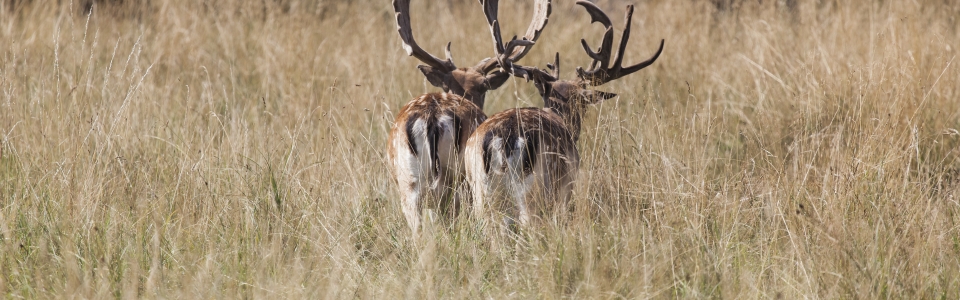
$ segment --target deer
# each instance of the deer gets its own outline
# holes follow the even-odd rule
[[[532,80],[544,102],[544,108],[532,107],[509,109],[491,116],[478,127],[468,139],[464,156],[468,182],[472,188],[472,217],[483,220],[491,209],[503,216],[504,225],[514,228],[518,221],[521,227],[529,226],[536,220],[542,220],[536,212],[544,212],[556,204],[568,202],[578,173],[580,160],[577,144],[580,135],[582,118],[588,106],[618,95],[589,89],[634,73],[653,64],[663,51],[664,40],[661,40],[659,48],[652,57],[635,65],[623,67],[622,63],[630,33],[631,20],[634,9],[632,5],[627,6],[625,26],[616,56],[611,60],[613,37],[613,27],[609,17],[593,3],[583,0],[575,2],[586,9],[593,23],[599,22],[606,28],[599,50],[594,52],[583,38],[581,44],[592,61],[589,69],[576,68],[577,78],[573,80],[560,80],[559,52],[551,65],[547,64],[548,70],[519,65],[507,58],[499,62],[501,68],[514,76]],[[505,51],[497,23],[488,19],[497,53]]]
[[[399,33],[403,48],[409,56],[413,56],[424,64],[417,67],[433,86],[441,88],[442,92],[427,93],[412,99],[399,110],[388,137],[388,156],[400,193],[401,210],[416,239],[421,225],[421,210],[427,205],[448,210],[452,203],[454,216],[459,213],[461,201],[457,199],[450,199],[454,185],[465,178],[462,153],[468,137],[486,118],[483,109],[486,91],[498,89],[511,75],[499,68],[499,61],[518,61],[527,54],[546,26],[551,10],[551,0],[536,0],[534,8],[534,15],[522,39],[512,44],[509,53],[503,53],[501,57],[483,59],[475,66],[458,68],[453,61],[449,42],[445,50],[446,60],[442,60],[422,49],[415,41],[410,22],[409,0],[394,0],[393,4]],[[498,0],[480,0],[485,16],[489,19],[497,19]],[[427,199],[436,200],[432,203],[425,203]]]

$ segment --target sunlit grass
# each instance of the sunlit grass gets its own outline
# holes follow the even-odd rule
[[[481,234],[481,224],[464,217],[427,223],[423,241],[413,242],[399,208],[397,192],[385,161],[386,134],[399,107],[418,94],[437,90],[425,81],[400,46],[389,1],[322,2],[276,1],[101,3],[88,15],[80,3],[2,1],[0,21],[0,292],[7,298],[85,297],[242,298],[562,298],[960,298],[960,164],[959,5],[944,1],[867,3],[830,1],[787,7],[784,1],[743,1],[720,12],[712,1],[639,1],[625,64],[649,57],[661,37],[667,40],[664,53],[654,66],[599,88],[621,95],[589,110],[580,143],[582,162],[569,219],[515,236],[492,237]],[[413,28],[421,45],[438,55],[450,40],[456,63],[467,66],[494,53],[477,1],[413,1]],[[578,42],[583,36],[596,45],[602,31],[571,1],[557,1],[545,33],[525,62],[543,67],[560,51],[563,77],[589,62]],[[513,80],[487,96],[488,115],[510,107],[542,105],[533,87],[522,80]],[[522,32],[531,11],[528,3],[504,0],[500,12],[506,36]],[[623,0],[598,1],[622,27]]]

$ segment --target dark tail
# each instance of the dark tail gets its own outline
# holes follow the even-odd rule
[[[522,174],[525,175],[531,174],[536,163],[541,137],[539,130],[531,130],[520,133],[516,132],[509,132],[502,146],[504,157],[511,157],[516,150],[521,151],[520,163]],[[490,173],[491,156],[493,151],[498,151],[498,149],[491,149],[490,145],[491,141],[496,135],[493,131],[487,133],[484,137],[483,143],[481,148],[482,152],[484,169],[485,173]],[[524,134],[524,144],[520,150],[515,148],[518,134]]]
[[[522,154],[520,161],[522,171],[522,175],[527,175],[532,173],[537,159],[537,154],[539,151],[540,141],[541,135],[539,130],[524,131],[525,137],[525,141],[522,149],[520,149]]]
[[[438,151],[439,140],[443,133],[443,129],[439,125],[436,118],[428,118],[426,121],[427,134],[426,132],[426,141],[432,165],[432,171],[434,176],[438,176],[440,167]],[[419,117],[412,116],[407,120],[406,127],[406,132],[408,141],[408,145],[415,156],[422,155],[418,151],[416,145],[416,141],[413,129],[415,124]]]
[[[486,133],[482,142],[481,150],[482,154],[483,163],[484,169],[484,174],[489,174],[490,170],[490,166],[491,154],[494,149],[490,149],[490,142],[495,135],[492,131]]]
[[[435,177],[439,175],[440,164],[439,163],[439,157],[438,152],[439,140],[443,132],[442,128],[437,124],[436,120],[430,120],[433,122],[428,122],[427,129],[427,138],[429,145],[431,162],[433,166],[432,170]]]

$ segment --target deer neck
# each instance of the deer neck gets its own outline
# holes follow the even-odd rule
[[[547,86],[549,90],[543,91],[550,97],[545,97],[544,102],[545,109],[560,116],[563,120],[574,142],[578,141],[580,133],[582,120],[582,116],[585,105],[580,97],[580,93],[582,89],[577,82],[565,81],[558,81]]]
[[[487,90],[485,86],[485,78],[482,74],[472,69],[465,68],[462,68],[452,71],[450,75],[451,82],[448,84],[453,87],[454,92],[460,94],[466,99],[472,102],[482,109],[484,107],[485,97]]]
[[[545,111],[558,115],[564,122],[564,124],[568,131],[574,142],[578,142],[581,129],[582,119],[582,109],[581,105],[577,105],[563,100],[556,97],[552,97],[546,100]]]

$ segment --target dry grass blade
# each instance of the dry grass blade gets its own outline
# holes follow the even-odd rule
[[[960,299],[960,68],[952,63],[960,46],[960,3],[953,1],[667,1],[637,1],[626,60],[645,58],[662,37],[670,43],[653,66],[604,87],[622,96],[588,112],[579,145],[582,163],[571,206],[541,230],[489,241],[474,220],[430,221],[420,245],[411,241],[381,149],[398,108],[414,96],[435,90],[416,71],[417,62],[398,46],[396,15],[388,1],[36,1],[0,1],[0,294],[4,298],[160,298],[850,298]],[[411,2],[413,21],[420,47],[436,50],[452,41],[459,61],[478,61],[492,54],[477,0]],[[606,34],[572,1],[553,1],[550,24],[524,58],[528,65],[543,66],[561,51],[566,66],[589,65],[578,38]],[[512,107],[542,105],[535,89],[520,78],[487,95],[488,115]],[[503,32],[524,32],[536,7],[513,0],[500,0]],[[628,1],[596,1],[610,16],[621,16]]]

